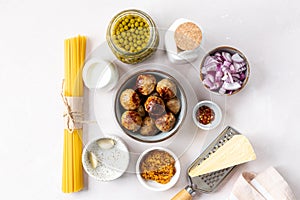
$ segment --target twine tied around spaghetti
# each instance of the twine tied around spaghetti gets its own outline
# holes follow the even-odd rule
[[[61,96],[64,104],[65,110],[63,115],[64,119],[64,123],[65,129],[67,129],[69,133],[74,133],[72,132],[76,129],[81,129],[83,126],[83,97],[68,97],[63,95],[64,80],[63,79]]]

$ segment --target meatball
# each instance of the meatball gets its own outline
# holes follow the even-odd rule
[[[155,120],[155,124],[158,129],[163,132],[167,132],[171,130],[174,126],[176,121],[176,119],[173,113],[169,112],[165,114],[159,118]]]
[[[139,106],[141,101],[138,94],[132,89],[127,89],[123,91],[120,96],[120,102],[124,109],[129,110],[136,110]]]
[[[146,101],[144,105],[145,109],[149,114],[149,115],[155,117],[153,118],[158,117],[165,113],[165,106],[164,102],[160,97],[154,96],[149,96]]]
[[[181,108],[181,104],[179,99],[175,97],[176,98],[170,99],[166,102],[167,109],[168,108],[173,114],[177,114],[180,110]]]
[[[144,117],[146,114],[144,107],[145,106],[140,105],[137,109],[138,110],[136,110],[141,117]]]
[[[128,130],[135,132],[139,130],[142,124],[142,119],[140,115],[135,111],[126,111],[122,114],[121,121],[122,126]]]
[[[177,93],[177,89],[175,83],[170,80],[171,79],[162,79],[162,80],[158,82],[156,89],[156,90],[163,99],[170,99],[175,97]]]
[[[147,95],[152,94],[150,93],[154,91],[156,84],[156,79],[153,75],[147,74],[143,75],[140,75],[137,77],[136,84],[137,91],[141,93],[143,95]]]
[[[148,116],[144,118],[140,131],[141,135],[148,136],[152,136],[158,133],[160,131],[156,128],[154,120]]]

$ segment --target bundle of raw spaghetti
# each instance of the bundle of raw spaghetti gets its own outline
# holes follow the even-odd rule
[[[79,36],[74,38],[66,39],[64,44],[65,56],[65,68],[64,66],[65,73],[62,97],[65,105],[65,111],[64,115],[65,123],[64,137],[63,160],[62,185],[62,190],[64,193],[68,193],[80,191],[84,186],[83,180],[83,176],[81,160],[82,150],[82,135],[83,101],[83,91],[82,70],[85,58],[86,44],[86,37],[82,36]]]

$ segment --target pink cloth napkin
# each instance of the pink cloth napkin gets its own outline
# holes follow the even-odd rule
[[[257,175],[253,173],[249,172],[243,172],[234,185],[232,191],[228,200],[296,200],[296,197],[287,183],[284,179],[278,172],[275,168],[269,167],[268,169]]]

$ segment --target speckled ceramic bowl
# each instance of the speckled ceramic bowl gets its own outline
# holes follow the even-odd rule
[[[130,158],[128,150],[126,146],[123,141],[119,138],[114,136],[106,136],[104,137],[95,139],[91,141],[87,144],[83,150],[82,157],[82,162],[84,169],[88,175],[92,177],[98,181],[110,181],[119,178],[126,170],[128,166]],[[109,149],[101,149],[97,143],[97,141],[104,138],[110,139],[114,140],[115,145]],[[92,152],[96,156],[97,160],[97,167],[93,168],[90,160],[89,159],[89,152]]]

